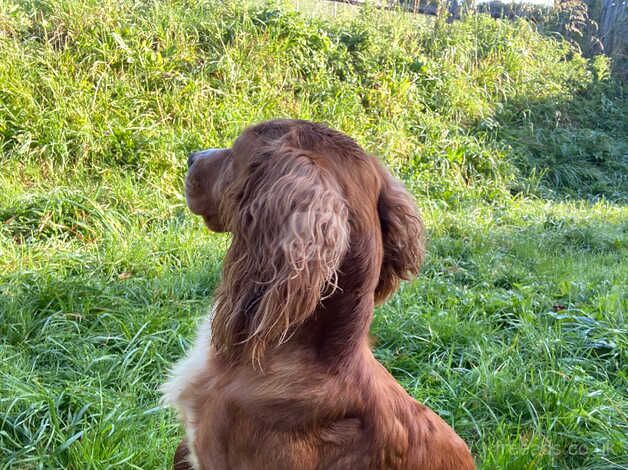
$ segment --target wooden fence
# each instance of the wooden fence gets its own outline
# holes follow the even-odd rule
[[[617,60],[628,61],[627,53],[628,41],[628,2],[625,0],[602,0],[602,4],[597,18],[592,18],[597,21],[599,30],[598,35],[604,47],[604,52]]]

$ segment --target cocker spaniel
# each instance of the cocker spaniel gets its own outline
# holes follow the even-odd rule
[[[368,333],[374,309],[396,290],[401,279],[410,279],[418,273],[424,252],[423,225],[410,195],[379,163],[348,136],[320,124],[295,120],[273,120],[247,128],[229,149],[213,149],[191,154],[185,185],[187,204],[192,212],[201,216],[211,231],[232,232],[232,241],[225,258],[222,280],[216,291],[213,312],[201,326],[197,340],[187,357],[176,366],[168,383],[163,386],[164,400],[178,409],[187,434],[175,454],[175,467],[208,470],[363,470],[474,469],[473,459],[464,441],[436,414],[410,397],[370,352]]]

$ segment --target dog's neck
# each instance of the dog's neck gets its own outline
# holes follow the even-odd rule
[[[315,349],[317,356],[324,361],[328,359],[336,364],[341,363],[343,358],[354,356],[355,352],[368,342],[368,334],[373,314],[373,292],[369,294],[344,293],[333,298],[321,305],[316,311],[309,322],[303,326],[303,334],[310,338],[303,338],[304,343]]]
[[[285,348],[310,352],[324,364],[328,363],[337,366],[344,364],[368,345],[368,333],[373,315],[375,299],[375,291],[379,281],[382,259],[382,241],[371,233],[361,238],[361,242],[352,243],[351,248],[344,258],[338,271],[334,291],[327,297],[322,293],[323,298],[309,317],[286,333],[287,340],[277,345],[270,344],[265,353],[274,356]],[[239,361],[263,368],[263,358],[259,361],[252,361],[246,343],[247,322],[244,311],[236,314],[231,310],[232,320],[220,317],[220,321],[232,321],[237,325],[242,325],[242,329],[236,328],[233,333],[238,336],[229,338],[232,344],[221,344],[215,335],[212,341],[217,350],[225,354],[226,359]],[[250,298],[255,299],[257,294],[251,293]]]
[[[301,326],[299,334],[295,335],[295,340],[302,342],[304,346],[314,348],[318,356],[323,360],[329,357],[335,364],[340,363],[339,359],[350,357],[359,349],[368,343],[369,330],[374,310],[374,295],[379,277],[380,265],[377,247],[365,243],[361,249],[354,248],[347,256],[344,261],[338,277],[338,287],[335,293],[328,298],[323,300],[309,320]]]

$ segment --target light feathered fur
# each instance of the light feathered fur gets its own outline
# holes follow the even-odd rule
[[[235,185],[223,200],[221,208],[229,217],[228,223],[233,234],[232,244],[225,258],[223,280],[216,292],[216,312],[213,323],[214,343],[220,352],[229,355],[240,342],[257,365],[268,346],[282,344],[314,310],[321,298],[321,293],[331,294],[336,288],[337,270],[349,243],[347,218],[348,212],[339,187],[331,177],[325,177],[305,151],[285,146],[265,150],[250,158],[245,180],[239,185]]]

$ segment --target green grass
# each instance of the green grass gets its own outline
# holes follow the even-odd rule
[[[453,24],[364,9],[337,16],[295,12],[289,4],[245,6],[219,2],[96,0],[17,0],[0,4],[0,469],[166,468],[182,433],[172,413],[159,408],[157,387],[191,340],[197,319],[208,310],[229,237],[209,233],[187,210],[181,193],[187,150],[228,144],[248,123],[278,116],[323,120],[355,137],[365,148],[381,157],[418,197],[431,237],[423,274],[377,311],[372,329],[378,357],[411,394],[442,415],[470,444],[481,469],[628,468],[627,330],[624,319],[628,278],[627,139],[625,86],[613,80],[607,58],[585,59],[564,42],[537,34],[526,22],[506,23],[475,15]]]

